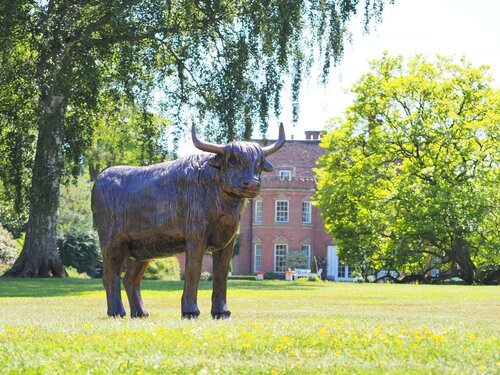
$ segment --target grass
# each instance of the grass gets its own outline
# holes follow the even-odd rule
[[[179,282],[151,281],[143,283],[143,295],[150,314],[149,319],[109,319],[105,317],[105,297],[100,281],[75,279],[49,280],[0,280],[0,374],[35,373],[53,374],[82,373],[187,373],[199,374],[226,373],[285,374],[350,373],[374,374],[399,373],[500,373],[500,289],[496,287],[325,283],[269,281],[230,281],[228,295],[234,318],[228,321],[213,321],[210,317],[211,282],[202,282],[199,294],[199,303],[202,314],[198,321],[181,321],[180,316],[180,299],[183,284]]]

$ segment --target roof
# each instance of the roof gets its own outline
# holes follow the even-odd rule
[[[287,140],[282,148],[277,152],[266,158],[273,165],[276,176],[278,173],[279,169],[289,168],[294,170],[293,177],[303,179],[315,179],[315,174],[312,168],[316,167],[316,162],[318,158],[324,154],[325,150],[319,146],[320,140]],[[262,140],[256,140],[256,142],[262,143]],[[269,141],[269,143],[273,143],[275,141]]]

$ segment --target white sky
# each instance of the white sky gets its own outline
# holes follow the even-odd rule
[[[281,118],[269,120],[268,139],[277,139],[279,122],[284,122],[287,139],[304,139],[304,130],[322,130],[329,118],[340,117],[352,101],[352,95],[344,92],[365,73],[368,72],[368,62],[382,57],[386,49],[392,57],[401,54],[407,59],[418,53],[431,57],[437,54],[459,58],[463,55],[475,65],[489,65],[491,73],[495,79],[495,86],[500,87],[500,0],[395,0],[395,4],[386,6],[381,24],[371,25],[370,34],[363,34],[362,14],[350,22],[349,30],[352,34],[352,43],[345,46],[344,56],[340,65],[332,69],[330,81],[326,88],[318,84],[318,77],[311,77],[309,81],[304,81],[301,91],[299,122],[292,128],[290,101],[285,92],[282,102],[283,108]],[[193,152],[190,140],[186,139],[180,144],[179,155]],[[256,133],[253,137],[260,138],[260,134]]]
[[[345,45],[345,52],[341,64],[333,69],[329,84],[326,88],[319,85],[314,77],[303,85],[300,103],[301,107],[299,121],[296,126],[292,127],[290,106],[288,98],[284,98],[282,115],[281,119],[275,119],[270,122],[269,139],[277,138],[277,124],[282,120],[289,140],[293,134],[294,139],[304,139],[304,130],[322,130],[327,119],[342,116],[345,109],[352,101],[352,96],[343,92],[352,86],[364,73],[368,72],[368,61],[381,58],[384,50],[388,51],[391,56],[402,54],[406,59],[418,53],[431,57],[437,54],[459,58],[463,55],[475,65],[489,65],[491,73],[495,79],[494,85],[500,88],[500,0],[395,0],[395,4],[386,6],[382,21],[376,28],[372,24],[370,34],[364,36],[361,17],[352,20],[349,30],[352,34],[352,44]]]

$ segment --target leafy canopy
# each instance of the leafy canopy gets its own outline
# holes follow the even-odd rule
[[[132,108],[139,113],[149,113],[156,89],[164,92],[164,112],[177,125],[177,138],[188,120],[196,119],[206,125],[206,136],[220,142],[236,139],[250,139],[256,123],[264,135],[270,112],[279,113],[280,94],[287,75],[291,78],[293,96],[297,114],[297,100],[301,82],[308,72],[316,51],[320,53],[325,79],[331,66],[342,58],[347,23],[358,10],[359,0],[337,1],[331,0],[297,1],[281,0],[259,1],[217,0],[99,0],[91,1],[19,0],[0,2],[0,154],[1,195],[18,215],[27,204],[38,130],[42,120],[42,104],[47,97],[61,97],[64,102],[63,144],[65,174],[78,172],[82,157],[91,146],[100,122],[116,109],[109,105],[109,98],[127,102],[121,110]],[[393,0],[364,0],[364,27],[373,19],[379,20],[385,5]],[[157,135],[157,122],[147,120],[136,123],[142,136]],[[148,143],[139,141],[139,145],[148,147]]]
[[[431,61],[419,54],[405,63],[403,56],[391,57],[386,54],[380,60],[371,62],[370,69],[352,88],[356,98],[345,114],[345,120],[332,120],[328,134],[321,142],[327,153],[319,160],[317,202],[324,214],[327,229],[338,242],[340,254],[345,262],[366,266],[365,272],[375,272],[381,269],[405,271],[409,273],[424,272],[430,268],[458,271],[458,275],[471,282],[484,280],[489,271],[497,270],[500,263],[499,191],[500,171],[500,90],[492,88],[487,66],[475,67],[463,58],[458,62],[440,55]]]

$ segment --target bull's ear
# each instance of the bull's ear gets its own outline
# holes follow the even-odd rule
[[[268,172],[272,172],[274,169],[270,162],[266,160],[265,159],[264,168],[263,166],[263,171]]]
[[[223,165],[224,161],[223,156],[221,155],[216,155],[210,160],[209,165],[217,169],[221,169]]]

